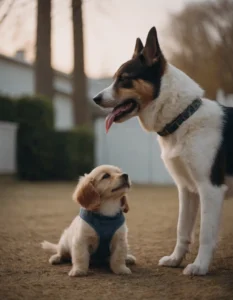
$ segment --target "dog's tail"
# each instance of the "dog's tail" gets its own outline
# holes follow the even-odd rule
[[[51,243],[47,241],[43,241],[41,244],[41,246],[45,251],[53,253],[57,253],[58,247],[58,245],[53,243]]]

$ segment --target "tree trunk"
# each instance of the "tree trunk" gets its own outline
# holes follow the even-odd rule
[[[46,96],[52,100],[54,95],[53,84],[53,71],[51,65],[51,0],[37,0],[37,28],[36,47],[36,51],[35,74],[35,93]]]
[[[82,11],[82,0],[72,0],[72,5],[73,27],[73,37],[74,57],[73,80],[73,103],[74,119],[75,125],[84,125],[89,123],[88,101],[87,94],[87,88],[86,77],[84,71],[84,53],[83,34]]]

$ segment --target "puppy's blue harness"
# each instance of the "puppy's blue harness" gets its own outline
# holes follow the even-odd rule
[[[121,211],[114,216],[105,216],[98,213],[95,213],[87,210],[81,207],[80,211],[79,216],[93,228],[96,232],[99,238],[99,242],[98,247],[94,253],[91,256],[92,259],[98,261],[103,261],[107,259],[110,255],[110,244],[113,236],[117,230],[118,229],[122,226],[125,220],[125,218],[123,212]]]

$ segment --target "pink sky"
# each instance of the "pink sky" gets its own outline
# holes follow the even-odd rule
[[[93,77],[99,77],[107,75],[112,75],[120,64],[132,56],[135,40],[139,36],[144,42],[148,30],[153,26],[157,27],[160,42],[166,53],[168,51],[169,35],[168,30],[169,18],[169,14],[180,10],[187,2],[199,2],[202,0],[84,0],[83,10],[84,22],[85,58],[85,69],[88,76]],[[34,54],[35,34],[36,0],[17,0],[9,16],[0,27],[1,44],[0,45],[0,52],[9,55],[14,55],[15,51],[20,48],[26,48],[27,52],[27,58],[32,59]],[[71,72],[73,62],[72,47],[71,1],[57,0],[53,0],[52,24],[53,28],[52,37],[52,62],[54,67],[59,70],[66,72]],[[4,10],[4,6],[0,10],[0,16]]]

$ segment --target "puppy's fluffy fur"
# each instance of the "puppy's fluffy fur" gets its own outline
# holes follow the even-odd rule
[[[96,212],[105,216],[114,216],[121,210],[128,212],[129,208],[126,195],[131,183],[125,181],[124,176],[119,168],[112,166],[104,165],[96,168],[89,174],[81,177],[73,195],[73,199],[78,202],[81,206],[90,211]],[[88,271],[90,256],[91,252],[95,252],[98,246],[98,236],[94,229],[79,216],[77,216],[68,228],[63,233],[58,244],[53,244],[49,242],[45,241],[41,244],[43,249],[54,253],[48,261],[52,264],[58,264],[68,258],[72,258],[72,268],[69,273],[69,276],[74,276],[87,275]],[[126,262],[131,263],[135,263],[135,258],[128,254],[127,229],[126,222],[115,232],[111,241],[110,248],[111,255],[110,258],[110,266],[112,271],[116,274],[130,274],[131,270],[126,266]]]

